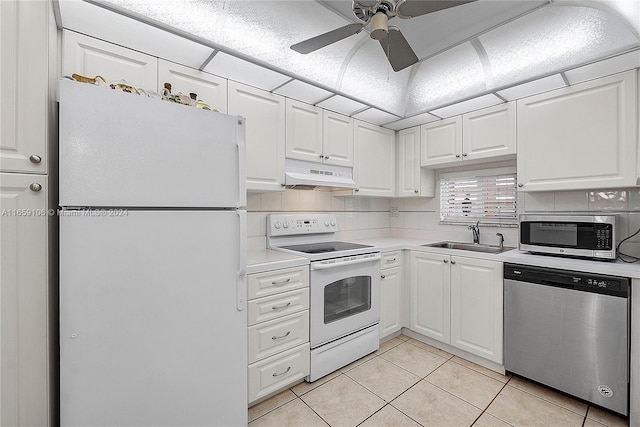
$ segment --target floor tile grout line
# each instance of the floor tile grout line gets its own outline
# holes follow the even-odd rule
[[[292,392],[295,397],[269,410],[263,414],[250,421],[249,422],[249,423],[254,421],[265,416],[266,415],[274,411],[291,402],[297,398],[300,398],[289,388],[288,390]],[[273,398],[279,394],[284,392],[285,390],[284,390],[279,393],[257,404],[258,405],[269,400]]]
[[[373,394],[381,399],[386,403],[384,404],[388,404],[392,401],[396,399],[399,395],[388,401],[386,399],[379,395],[374,391],[370,389],[365,385],[361,383],[356,379],[352,377],[346,373],[344,373],[344,374],[355,382],[360,385]],[[414,375],[417,379],[418,377],[418,380],[406,389],[401,392],[400,394],[404,393],[407,390],[422,380],[422,379],[414,374],[411,375]]]
[[[507,383],[508,383],[510,379],[501,387],[501,388],[487,405],[482,411],[482,412],[478,417],[478,419],[484,414],[486,413],[491,416],[511,426],[514,426],[511,423],[495,415],[488,412],[487,411],[488,409],[491,405],[498,397],[503,390],[507,387]],[[474,425],[477,420],[477,418],[474,422]]]
[[[572,409],[566,407],[552,401],[543,397],[533,393],[512,385],[505,384],[512,388],[529,395],[537,398],[546,402],[554,405],[560,408],[568,411],[577,415],[584,416],[586,419],[589,407],[587,403],[587,409],[584,415],[581,414]],[[576,399],[570,396],[566,396],[572,399]],[[556,391],[552,389],[548,390]]]
[[[511,380],[512,376],[510,375],[504,374],[504,376],[508,376],[509,378],[504,382],[501,381],[479,370],[454,360],[456,356],[453,356],[450,360],[458,365],[465,367],[485,376],[489,378],[493,379],[504,384],[506,384]],[[485,369],[495,372],[499,374],[499,372],[491,370],[491,369],[475,364],[478,366]]]

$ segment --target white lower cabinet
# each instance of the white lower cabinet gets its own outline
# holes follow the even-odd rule
[[[402,251],[394,251],[382,254],[381,279],[381,284],[380,298],[381,302],[379,332],[381,339],[398,331],[402,328],[403,282],[402,259]]]
[[[309,266],[301,266],[247,275],[248,297],[248,399],[250,404],[309,375],[310,357],[309,332]]]
[[[503,318],[503,280],[502,263],[494,261],[415,251],[411,255],[411,269],[410,286],[411,290],[410,329],[416,332],[499,364],[503,362],[502,348]]]

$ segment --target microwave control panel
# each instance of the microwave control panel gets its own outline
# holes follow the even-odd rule
[[[611,249],[611,226],[604,224],[596,224],[594,228],[595,232],[596,241],[596,245],[595,249]]]

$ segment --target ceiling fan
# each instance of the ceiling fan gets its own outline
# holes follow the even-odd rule
[[[303,41],[291,46],[292,50],[302,54],[308,54],[343,39],[361,32],[370,23],[370,38],[378,40],[394,71],[399,71],[418,62],[418,58],[398,27],[388,25],[388,20],[396,16],[403,19],[407,19],[472,2],[477,0],[399,0],[395,2],[388,0],[354,0],[352,4],[353,13],[363,23],[353,23]]]

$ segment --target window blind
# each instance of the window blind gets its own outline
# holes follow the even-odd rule
[[[487,176],[440,178],[440,220],[446,222],[463,222],[483,220],[495,220],[501,222],[509,222],[517,220],[517,200],[516,173],[510,173]]]

